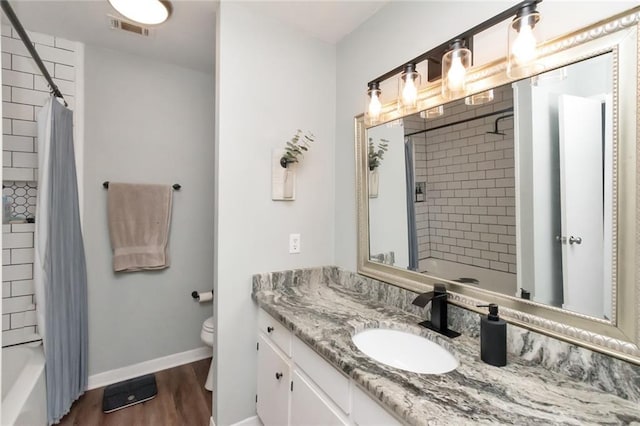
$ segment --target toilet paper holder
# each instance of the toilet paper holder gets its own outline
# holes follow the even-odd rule
[[[198,291],[193,291],[191,294],[192,298],[198,301],[200,301],[200,299],[201,293],[197,292]],[[213,295],[213,290],[210,291],[210,292]],[[209,292],[206,292],[206,293],[210,293]]]

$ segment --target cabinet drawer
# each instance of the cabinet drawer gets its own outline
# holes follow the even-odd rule
[[[352,420],[359,426],[400,426],[401,424],[394,416],[389,413],[363,391],[356,386],[352,386],[353,405],[352,412]]]
[[[263,310],[259,308],[258,321],[258,326],[259,330],[265,333],[287,356],[291,357],[291,346],[292,334],[290,330],[289,330]]]
[[[293,376],[293,381],[291,407],[291,426],[347,426],[346,416],[343,420],[344,414],[340,414],[339,410],[335,408],[328,402],[324,400],[324,394],[304,378],[300,372],[294,369]]]
[[[298,338],[293,336],[293,358],[295,363],[302,370],[347,414],[350,412],[349,383],[349,379],[341,373]]]

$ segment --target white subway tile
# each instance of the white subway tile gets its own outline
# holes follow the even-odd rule
[[[2,230],[3,234],[6,233],[10,233],[11,231],[11,225],[9,224],[3,224],[2,226]]]
[[[63,95],[75,95],[75,82],[53,78],[54,82],[57,86],[60,91]],[[49,91],[48,83],[42,78],[36,78],[34,81],[34,89],[42,91]]]
[[[11,282],[7,281],[3,281],[2,284],[2,298],[7,298],[11,296]]]
[[[37,126],[35,121],[13,120],[12,123],[12,131],[13,135],[23,136],[27,136],[36,137],[37,135]],[[19,179],[12,179],[15,180],[21,180]],[[25,180],[31,180],[30,178]]]
[[[3,168],[3,180],[22,181],[34,181],[34,173],[33,169],[29,168]]]
[[[12,28],[9,24],[5,24],[4,22],[0,25],[1,29],[1,35],[5,37],[11,37],[12,35]]]
[[[49,35],[44,34],[30,31],[27,31],[28,35],[32,42],[38,44],[38,46],[35,46],[39,52],[43,45],[48,46],[54,46],[54,37]]]
[[[2,51],[5,52],[20,55],[26,57],[31,57],[28,51],[21,40],[13,38],[2,36]]]
[[[5,331],[2,332],[2,344],[5,346],[9,345],[13,345],[36,340],[40,339],[40,337],[35,330],[35,326],[31,326],[18,329]]]
[[[42,74],[36,64],[30,56],[27,57],[23,56],[12,55],[12,68],[13,70],[36,75],[35,79],[42,79]],[[43,61],[45,67],[50,74],[53,75],[54,69],[54,64],[51,62]]]
[[[49,97],[49,91],[42,91],[20,88],[12,88],[11,95],[11,101],[15,103],[26,104],[38,106],[43,106]]]
[[[12,153],[9,151],[3,151],[3,166],[4,168],[11,167],[12,165]]]
[[[69,66],[61,64],[55,64],[55,78],[64,80],[75,81],[75,69],[73,66]]]
[[[2,315],[2,331],[4,331],[9,330],[10,326],[10,315],[8,314],[6,315]]]
[[[11,250],[5,249],[3,249],[2,252],[3,265],[7,265],[11,264]]]
[[[33,242],[33,233],[14,233],[4,234],[3,232],[3,239],[2,243],[3,249],[24,248],[30,248],[34,247]]]
[[[10,135],[6,135],[2,137],[3,149],[10,151],[30,152],[34,152],[34,142],[32,137],[16,136]]]
[[[11,249],[11,264],[19,264],[34,263],[34,248],[25,248],[23,249]]]
[[[11,100],[11,87],[9,86],[3,85],[2,88],[2,100],[5,102],[10,102]]]
[[[3,118],[2,125],[2,131],[3,135],[10,135],[12,132],[12,120],[10,119]]]
[[[11,281],[11,297],[19,296],[23,296],[30,295],[34,294],[34,284],[33,280],[20,280],[16,281]]]
[[[34,86],[34,79],[33,74],[16,71],[6,69],[2,69],[2,84],[14,87],[19,87],[32,89]]]
[[[20,328],[36,325],[37,320],[36,313],[35,309],[30,311],[26,311],[14,313],[11,314],[11,329],[15,329]]]
[[[34,121],[34,109],[32,105],[27,105],[19,104],[8,102],[3,102],[3,108],[2,112],[4,118],[9,118],[16,119]]]
[[[35,306],[33,304],[33,297],[29,295],[30,296],[23,296],[6,298],[2,300],[2,310],[3,314],[7,314],[29,310],[35,309]]]
[[[2,276],[3,282],[6,281],[29,280],[33,278],[33,264],[24,264],[20,265],[9,265],[3,266],[2,272]]]
[[[38,157],[36,153],[14,152],[12,158],[12,163],[13,167],[19,167],[34,168],[38,167]]]
[[[35,232],[35,224],[33,223],[22,223],[20,224],[12,224],[11,227],[11,232],[15,233],[30,232]]]
[[[71,51],[66,50],[53,47],[45,46],[38,46],[38,52],[42,59],[48,61],[73,66],[75,65],[75,53]]]
[[[58,48],[73,51],[75,51],[76,47],[76,43],[62,38],[56,37],[55,40],[55,46]]]

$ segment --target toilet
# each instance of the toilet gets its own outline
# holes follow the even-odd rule
[[[203,323],[201,333],[201,339],[207,346],[213,347],[214,318],[213,316],[206,319]],[[213,392],[213,358],[212,360],[205,385],[205,389]]]

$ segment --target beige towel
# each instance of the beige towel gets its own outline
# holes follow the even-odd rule
[[[111,182],[108,189],[108,219],[110,239],[113,251],[113,265],[114,271],[134,271],[163,269],[169,267],[168,242],[172,203],[172,188],[168,185],[134,184],[115,183]]]

